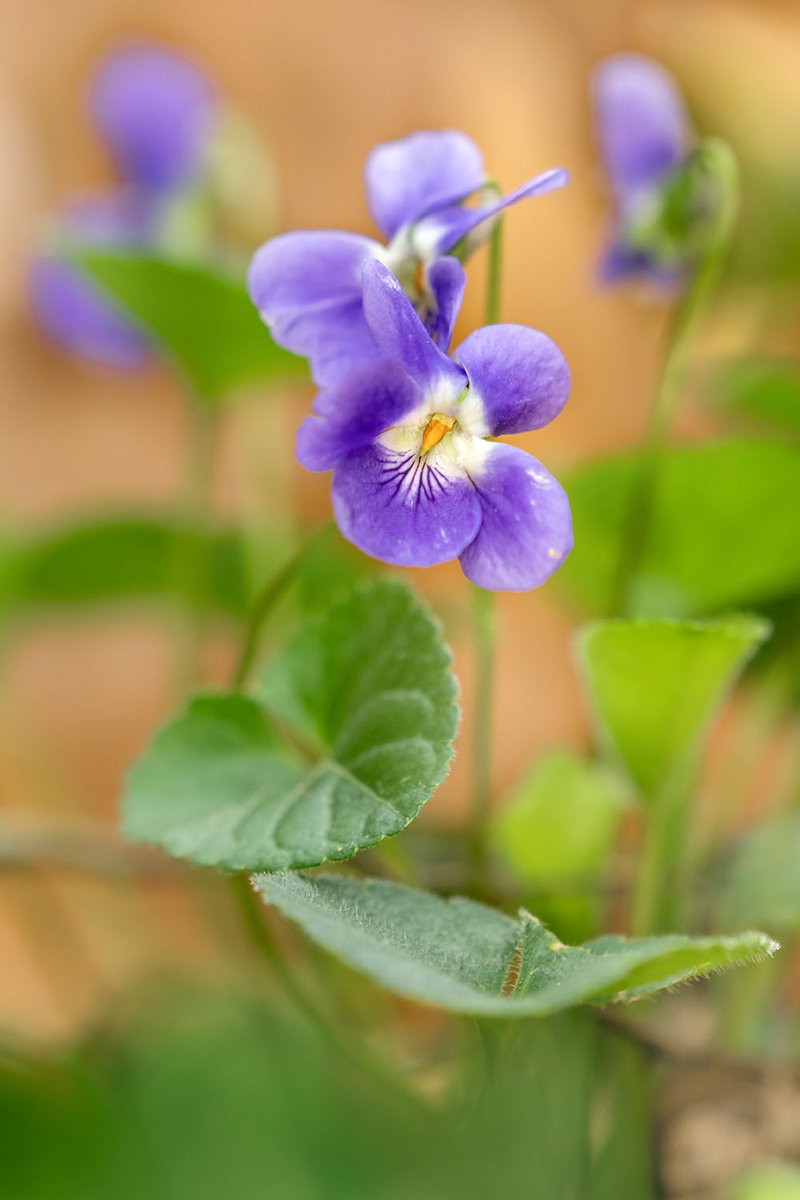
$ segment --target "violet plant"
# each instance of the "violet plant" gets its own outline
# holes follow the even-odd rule
[[[146,99],[107,69],[96,89],[97,118],[129,186],[112,204],[115,219],[135,188],[145,227],[72,223],[85,241],[59,244],[54,274],[37,282],[58,318],[44,324],[66,344],[124,365],[155,344],[212,414],[245,383],[305,385],[308,372],[318,389],[296,439],[297,462],[311,472],[330,472],[333,520],[355,556],[325,527],[311,532],[256,590],[246,588],[240,531],[212,528],[205,494],[194,514],[191,603],[238,622],[240,643],[228,684],[191,694],[130,767],[122,795],[123,833],[227,880],[243,924],[285,999],[343,1059],[471,1160],[453,1132],[466,1113],[458,1090],[475,1091],[481,1119],[500,1079],[515,1078],[514,1039],[540,1022],[584,1046],[582,1070],[596,1053],[630,1065],[630,1095],[619,1085],[619,1113],[645,1104],[649,1019],[614,1007],[726,968],[771,960],[784,927],[800,928],[800,903],[772,927],[770,907],[733,903],[752,857],[769,860],[771,843],[741,846],[707,913],[701,891],[731,833],[703,830],[696,805],[710,723],[746,668],[758,689],[770,600],[792,594],[800,580],[791,514],[800,503],[797,448],[770,442],[671,444],[671,431],[696,333],[709,306],[735,227],[738,176],[732,153],[719,141],[694,137],[679,89],[661,67],[636,55],[601,63],[592,82],[598,138],[612,193],[612,231],[600,272],[607,284],[645,276],[674,308],[672,331],[643,446],[632,456],[586,465],[561,484],[525,450],[502,439],[546,427],[567,402],[571,376],[563,354],[544,332],[500,321],[502,225],[515,201],[561,188],[567,175],[551,169],[504,196],[486,177],[480,150],[462,133],[425,131],[375,148],[364,173],[372,215],[385,240],[326,230],[281,233],[256,250],[247,277],[193,261],[158,239],[159,212],[197,176],[210,120],[211,91],[182,65],[166,84],[166,121],[154,122]],[[592,754],[553,749],[504,797],[493,796],[494,593],[561,586],[592,620],[575,633],[577,664],[596,741]],[[396,995],[476,1021],[485,1057],[485,1080],[475,1090],[460,1047],[439,1067],[446,1081],[435,1104],[389,1044],[375,1052],[340,1014],[358,988],[352,976],[325,975],[319,949]],[[410,828],[446,777],[457,739],[459,691],[442,625],[403,574],[457,559],[468,581],[475,659],[471,769],[470,813],[461,836],[437,840]],[[578,1137],[588,1195],[656,1195],[650,1163],[615,1191],[603,1174],[620,1129],[597,1133],[602,1081],[593,1075]],[[730,541],[768,485],[789,511],[771,526],[767,570],[731,568]],[[488,254],[486,320],[450,349],[473,253]],[[720,984],[721,1033],[735,1049],[753,1002],[726,979]],[[641,832],[615,907],[611,902],[623,820]],[[302,950],[280,925],[278,913],[307,937]],[[559,1061],[539,1086],[558,1092]],[[543,1039],[529,1032],[539,1063],[548,1061]],[[731,478],[743,492],[725,507]],[[170,569],[155,590],[175,589]]]

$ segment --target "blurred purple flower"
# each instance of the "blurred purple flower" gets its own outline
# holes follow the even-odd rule
[[[559,350],[546,335],[520,325],[488,325],[472,333],[449,358],[433,341],[395,277],[382,262],[369,257],[363,269],[363,308],[366,327],[374,340],[375,360],[361,365],[318,394],[311,415],[298,431],[297,458],[310,471],[334,469],[332,496],[335,519],[343,535],[368,555],[399,566],[429,566],[458,557],[467,578],[485,589],[526,590],[540,585],[564,560],[573,545],[569,503],[563,489],[536,460],[520,449],[488,439],[544,427],[561,411],[569,391],[569,370]]]
[[[94,118],[117,163],[123,187],[109,195],[94,197],[69,205],[56,218],[56,228],[62,235],[87,245],[144,246],[155,243],[164,208],[180,190],[190,187],[201,174],[211,138],[216,102],[209,82],[200,70],[183,57],[160,47],[130,46],[111,54],[101,65],[91,86],[90,97]],[[70,351],[111,366],[129,368],[149,357],[148,339],[104,292],[56,253],[44,249],[31,261],[28,290],[34,312],[45,333]]]
[[[362,309],[361,292],[362,271],[367,263],[376,259],[391,268],[426,328],[442,350],[447,351],[464,287],[464,274],[460,262],[489,234],[493,218],[521,199],[562,187],[568,178],[563,169],[545,172],[503,197],[487,183],[481,153],[468,136],[456,131],[422,132],[374,148],[366,163],[365,182],[370,211],[387,244],[351,233],[323,230],[289,232],[265,243],[254,256],[249,273],[250,295],[278,345],[309,358],[315,383],[327,387],[352,368],[378,358]],[[466,206],[464,200],[480,192],[476,205]]]
[[[612,283],[630,276],[644,275],[661,284],[676,281],[682,267],[680,237],[670,237],[663,218],[667,190],[685,164],[692,145],[692,133],[684,101],[673,77],[658,63],[637,54],[621,54],[605,60],[593,73],[592,90],[600,153],[611,184],[615,208],[614,226],[610,243],[599,265],[602,281]]]

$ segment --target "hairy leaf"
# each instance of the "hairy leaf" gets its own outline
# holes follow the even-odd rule
[[[516,919],[464,898],[448,899],[383,881],[361,881],[335,876],[308,878],[292,873],[255,876],[254,885],[264,898],[301,927],[311,939],[388,988],[428,1004],[461,1013],[501,1017],[543,1016],[584,1003],[606,1003],[642,995],[733,964],[760,959],[774,952],[777,945],[761,933],[746,933],[733,937],[694,938],[676,935],[629,940],[609,936],[576,948],[562,945],[543,925],[523,910]]]

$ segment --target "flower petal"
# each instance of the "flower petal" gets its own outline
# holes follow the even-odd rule
[[[424,388],[431,390],[443,384],[457,394],[466,385],[466,378],[462,370],[436,346],[395,276],[384,264],[376,260],[366,262],[363,271],[363,307],[368,327],[381,357],[401,364],[412,378]]]
[[[389,240],[401,227],[418,219],[434,209],[460,200],[479,188],[485,179],[482,156],[477,146],[464,134],[457,131],[422,131],[392,142],[379,145],[369,155],[365,169],[365,183],[370,211],[377,226]]]
[[[562,409],[569,394],[570,372],[562,353],[551,339],[541,332],[519,325],[504,324],[479,328],[454,351],[454,358],[465,368],[469,381],[469,392],[459,407],[459,421],[473,434],[480,437],[517,433],[540,428],[551,422]]]
[[[621,54],[605,60],[594,72],[592,82],[596,126],[601,155],[613,187],[617,194],[656,184],[680,162],[686,154],[689,137],[689,122],[684,102],[673,78],[660,64],[643,56],[632,54]]]
[[[451,474],[414,455],[394,451],[376,442],[350,454],[340,462],[334,473],[332,493],[334,515],[342,535],[365,553],[385,562],[400,566],[430,566],[456,558],[475,537],[481,522],[481,507],[471,483],[462,473]]]
[[[383,250],[378,243],[358,235],[336,231],[303,231],[280,235],[263,244],[253,257],[248,274],[249,295],[278,345],[310,359],[314,381],[323,387],[331,384],[348,370],[378,357],[363,315],[361,299],[361,279],[364,264]]]
[[[213,91],[207,78],[194,64],[181,56],[160,47],[143,45],[128,47],[112,54],[101,66],[92,86],[91,105],[99,130],[109,145],[126,180],[151,190],[164,191],[182,187],[191,182],[201,168],[210,140],[215,108]]]
[[[485,224],[505,209],[526,198],[547,193],[564,187],[568,181],[568,174],[564,169],[556,168],[542,173],[510,192],[487,204],[470,207],[456,205],[447,207],[433,213],[418,224],[413,231],[414,246],[425,256],[433,254],[448,254],[462,238]]]
[[[428,268],[426,274],[427,286],[434,300],[434,311],[431,318],[433,327],[430,331],[441,351],[446,354],[449,349],[454,325],[460,310],[466,282],[466,275],[462,266],[454,257],[444,257],[433,262]]]
[[[474,461],[468,466],[482,512],[482,519],[479,533],[459,557],[463,571],[474,584],[490,590],[528,590],[541,585],[562,563],[572,548],[572,528],[569,502],[561,486],[533,457],[515,447],[499,443],[475,442],[473,450]]]
[[[378,362],[356,369],[332,387],[318,394],[313,404],[314,414],[306,419],[298,431],[296,446],[297,459],[302,466],[313,471],[329,470],[348,453],[371,443],[385,430],[400,421],[418,405],[421,399],[419,390],[401,367],[393,363]]]

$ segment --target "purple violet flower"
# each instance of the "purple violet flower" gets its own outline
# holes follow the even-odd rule
[[[600,263],[600,278],[608,284],[639,274],[661,285],[677,282],[684,266],[684,228],[670,229],[666,214],[671,186],[676,182],[687,160],[693,139],[685,103],[674,79],[659,63],[637,54],[621,54],[605,60],[593,73],[592,88],[599,150],[611,184],[616,212],[610,243]]]
[[[297,459],[312,472],[333,469],[332,499],[335,518],[342,534],[366,554],[398,566],[430,566],[458,557],[465,575],[485,589],[527,590],[542,584],[562,563],[572,547],[571,515],[565,491],[535,459],[521,449],[489,440],[498,436],[542,428],[561,411],[569,391],[569,369],[560,351],[546,335],[520,325],[502,324],[477,329],[448,357],[430,336],[395,276],[376,258],[368,258],[363,269],[363,308],[365,324],[374,342],[374,360],[363,364],[317,394],[311,415],[298,430]]]
[[[98,128],[108,144],[120,170],[123,186],[111,194],[93,197],[66,207],[57,218],[61,231],[85,244],[139,247],[155,244],[164,212],[177,193],[191,186],[201,173],[210,143],[215,107],[213,91],[204,74],[189,61],[166,49],[144,45],[127,47],[109,56],[100,66],[90,92],[91,106]],[[148,358],[151,346],[146,336],[102,290],[58,255],[44,249],[31,261],[28,290],[34,312],[44,331],[68,350],[110,366],[132,368]]]
[[[399,281],[428,331],[446,353],[465,284],[460,262],[490,234],[492,219],[517,201],[564,186],[568,175],[561,169],[546,171],[503,197],[486,179],[481,153],[469,137],[457,131],[420,132],[374,148],[367,161],[365,171],[366,194],[373,218],[387,244],[355,234],[330,230],[294,231],[271,239],[257,251],[250,268],[248,290],[277,344],[309,359],[315,383],[327,387],[355,367],[378,357],[362,307],[361,278],[365,263],[377,260],[385,264]],[[463,201],[478,193],[477,205],[467,207]]]

